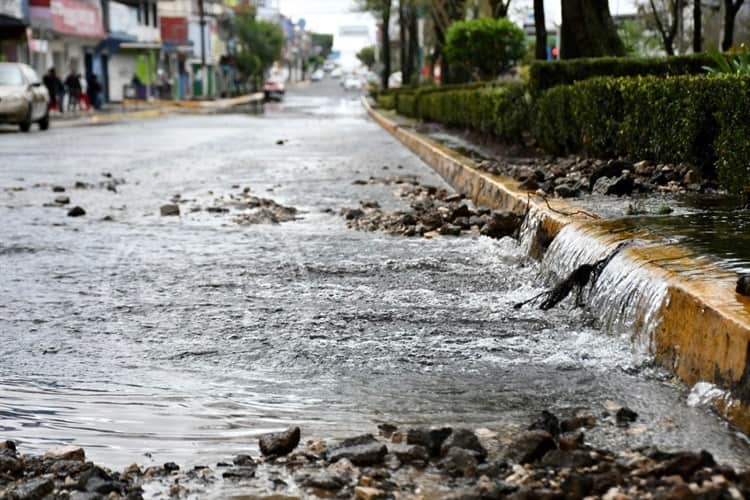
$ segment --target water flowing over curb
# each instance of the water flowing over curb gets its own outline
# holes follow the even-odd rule
[[[458,191],[471,198],[475,203],[497,209],[509,210],[526,216],[521,232],[521,245],[530,256],[542,260],[542,269],[552,275],[563,276],[582,263],[589,263],[606,255],[627,239],[629,245],[612,259],[590,292],[588,303],[597,315],[604,331],[609,334],[630,336],[636,358],[650,357],[690,386],[709,383],[726,392],[727,396],[711,399],[710,403],[722,415],[745,432],[750,434],[750,299],[737,295],[734,290],[735,275],[722,270],[708,259],[695,259],[688,250],[676,245],[666,245],[654,236],[643,232],[629,235],[614,231],[608,220],[596,219],[559,199],[543,199],[519,188],[516,181],[486,173],[476,168],[472,161],[455,152],[393,122],[374,110],[364,98],[363,104],[372,119],[410,149]]]

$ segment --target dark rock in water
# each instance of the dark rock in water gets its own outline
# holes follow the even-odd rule
[[[573,472],[562,482],[561,488],[566,498],[583,498],[588,496],[593,489],[593,480],[589,475]]]
[[[336,446],[330,449],[327,454],[327,460],[332,463],[336,462],[344,458],[348,459],[354,464],[360,466],[376,465],[382,463],[388,451],[386,446],[378,441],[370,434],[347,439],[341,442]]]
[[[392,424],[386,423],[384,423],[377,426],[380,432],[380,434],[386,438],[390,438],[394,432],[398,431],[398,427]]]
[[[421,445],[398,445],[391,447],[390,452],[394,454],[402,464],[412,464],[422,466],[426,465],[429,460],[430,456],[426,448]]]
[[[591,456],[589,452],[578,450],[562,451],[564,450],[552,450],[545,454],[541,461],[542,466],[551,467],[557,469],[567,468],[572,469],[593,466],[596,462]]]
[[[584,434],[581,432],[568,432],[560,435],[558,439],[558,445],[561,450],[574,450],[580,448],[584,445]]]
[[[80,489],[89,492],[96,493],[102,495],[107,495],[113,492],[121,492],[121,485],[112,478],[108,473],[98,466],[94,466],[82,473],[78,482]]]
[[[452,447],[447,450],[443,459],[439,462],[438,467],[444,470],[446,474],[452,477],[476,477],[478,464],[480,460],[477,453],[468,449]]]
[[[230,210],[224,207],[213,206],[211,207],[207,207],[206,206],[205,211],[211,213],[228,213],[229,211]]]
[[[346,220],[352,220],[357,219],[363,216],[364,215],[364,211],[358,208],[354,208],[356,209],[349,209],[345,210],[344,216]]]
[[[590,185],[592,190],[597,180],[604,177],[615,178],[619,177],[624,170],[632,170],[633,165],[627,162],[620,160],[611,160],[606,163],[595,167],[590,177]]]
[[[175,204],[165,204],[160,207],[160,212],[161,216],[180,216],[180,210],[179,205]]]
[[[510,467],[506,462],[499,460],[495,460],[495,461],[483,463],[478,465],[477,470],[478,475],[484,475],[491,478],[496,478],[501,476],[506,477]]]
[[[458,226],[462,229],[470,229],[472,224],[470,222],[470,218],[468,217],[458,217],[454,219],[454,225]]]
[[[422,428],[408,429],[406,439],[407,444],[424,446],[432,457],[436,457],[440,456],[442,444],[453,431],[450,427],[436,429]]]
[[[426,214],[421,218],[421,222],[425,229],[425,231],[431,231],[437,229],[443,225],[443,218],[439,212],[435,211]]]
[[[364,208],[371,208],[375,209],[380,208],[380,204],[377,201],[371,200],[367,201],[360,201],[360,205]]]
[[[493,238],[500,238],[513,235],[521,223],[521,217],[512,212],[506,211],[493,211],[489,217],[488,222],[481,228],[481,234]]]
[[[628,425],[628,424],[636,421],[638,417],[637,413],[629,408],[625,407],[621,407],[617,412],[615,416],[616,420],[619,425]]]
[[[460,236],[462,228],[460,226],[451,224],[444,224],[439,228],[439,232],[441,235],[454,236]]]
[[[250,479],[254,478],[256,471],[256,466],[241,466],[237,467],[234,467],[224,471],[221,476],[226,479],[232,479],[237,480],[246,479]]]
[[[507,458],[519,464],[531,463],[540,459],[548,452],[557,448],[557,447],[552,435],[545,431],[536,430],[525,432],[518,436],[515,440],[509,447],[506,453]]]
[[[582,428],[592,428],[596,426],[596,418],[592,415],[585,415],[563,420],[560,423],[560,431],[566,433],[575,431]]]
[[[601,495],[607,492],[610,488],[621,485],[623,482],[623,477],[621,473],[616,470],[612,470],[591,476],[592,482],[592,494]]]
[[[660,474],[665,476],[680,475],[684,480],[689,481],[695,472],[705,467],[711,467],[716,465],[714,458],[708,451],[702,451],[699,453],[679,453],[671,459],[666,462],[659,470]]]
[[[175,471],[177,471],[181,468],[176,463],[172,462],[168,462],[163,465],[164,470],[169,473]]]
[[[303,476],[297,480],[303,487],[313,488],[330,491],[340,490],[347,482],[341,477],[330,473],[326,471],[321,471],[313,474]]]
[[[487,451],[481,444],[477,436],[473,431],[466,429],[456,429],[446,438],[441,447],[441,454],[445,456],[451,448],[458,448],[471,451],[475,453],[478,460],[481,462],[485,460],[487,456]]]
[[[529,177],[519,184],[519,189],[530,191],[536,191],[539,187],[539,183],[535,177]]]
[[[416,224],[417,220],[413,213],[404,213],[401,217],[399,221],[402,224],[406,226],[412,226]]]
[[[623,175],[617,178],[611,177],[601,177],[595,182],[592,188],[592,192],[596,194],[622,196],[632,194],[635,185],[633,178],[629,175]]]
[[[56,193],[65,192],[65,187],[61,186],[53,186],[52,189],[52,191]]]
[[[0,455],[0,474],[4,474],[7,473],[13,475],[23,471],[23,464],[19,460],[12,456]]]
[[[284,140],[281,139],[276,141],[276,145],[283,145],[285,144],[285,140]]]
[[[241,454],[243,455],[238,455],[233,459],[233,463],[238,466],[251,466],[256,464],[255,460],[249,455]]]
[[[750,275],[746,275],[739,278],[737,282],[736,288],[736,292],[741,295],[750,296]]]
[[[51,479],[43,478],[38,478],[27,481],[11,490],[7,498],[11,499],[26,500],[40,500],[51,494],[54,489],[54,483]]]
[[[76,217],[83,216],[87,213],[85,211],[82,207],[78,206],[75,206],[68,211],[67,215],[71,217]]]
[[[453,220],[460,217],[469,217],[475,214],[466,204],[462,204],[457,207],[451,212],[450,219]]]
[[[573,185],[565,183],[558,185],[554,188],[554,194],[561,198],[571,198],[576,197],[581,195],[580,191]]]
[[[259,441],[260,451],[266,456],[281,456],[286,455],[292,451],[299,444],[301,432],[299,427],[294,427],[281,432],[264,434],[260,436]]]
[[[547,410],[543,410],[541,415],[529,428],[529,430],[540,430],[548,432],[554,437],[559,435],[561,431],[560,421],[556,416]]]

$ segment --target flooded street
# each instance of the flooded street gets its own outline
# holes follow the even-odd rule
[[[172,461],[187,465],[211,464],[240,453],[257,454],[257,435],[297,424],[306,437],[343,437],[375,431],[379,423],[458,425],[512,435],[546,409],[569,417],[580,411],[600,415],[609,401],[632,408],[640,417],[628,430],[602,425],[586,433],[587,440],[599,446],[708,449],[720,462],[750,466],[748,441],[704,407],[687,405],[688,390],[651,366],[650,358],[632,347],[629,337],[603,333],[595,312],[572,309],[570,301],[548,312],[512,305],[542,291],[547,284],[540,264],[528,258],[516,240],[471,236],[422,239],[350,230],[338,210],[370,200],[389,210],[408,207],[389,184],[354,185],[354,180],[415,174],[421,183],[451,189],[427,166],[367,117],[356,95],[344,93],[334,82],[292,90],[283,103],[267,105],[265,115],[178,115],[92,127],[53,128],[47,133],[0,133],[0,427],[0,438],[17,440],[24,451],[41,452],[56,444],[71,443],[85,447],[89,458],[111,467]],[[275,224],[242,225],[230,201],[245,190],[298,210],[297,220]],[[159,209],[179,194],[181,216],[162,217]],[[84,217],[67,217],[68,208],[77,205],[86,209]],[[71,197],[69,206],[49,206],[59,194]],[[53,193],[52,186],[65,186],[64,193]],[[204,209],[228,206],[229,212]]]

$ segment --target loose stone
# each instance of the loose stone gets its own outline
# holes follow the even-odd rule
[[[300,427],[294,427],[281,432],[264,434],[259,439],[259,444],[261,452],[266,456],[281,456],[289,454],[298,444],[300,440]]]
[[[79,206],[75,206],[68,211],[67,215],[71,217],[76,217],[83,216],[87,213],[86,212],[83,208]]]
[[[161,216],[180,216],[180,209],[179,205],[175,204],[165,204],[160,207],[160,212]]]

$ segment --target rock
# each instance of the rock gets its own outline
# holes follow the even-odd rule
[[[740,277],[737,281],[736,292],[741,295],[750,296],[750,275],[745,275]]]
[[[179,205],[175,204],[165,204],[160,207],[160,212],[161,216],[180,216],[180,210]]]
[[[649,176],[652,174],[654,167],[652,163],[647,160],[643,160],[633,164],[634,174],[641,176]]]
[[[487,223],[481,228],[481,234],[493,238],[500,238],[513,235],[521,223],[521,217],[510,211],[493,211],[490,215]]]
[[[181,468],[174,462],[168,462],[163,465],[164,470],[168,473],[175,472],[173,471],[177,471]]]
[[[298,481],[304,487],[320,489],[330,491],[340,490],[347,482],[341,477],[333,474],[327,471],[320,471],[315,473],[305,476]]]
[[[702,451],[699,453],[679,453],[660,467],[659,470],[660,475],[668,476],[677,475],[681,476],[684,480],[689,481],[694,473],[700,469],[716,465],[714,458],[708,451]]]
[[[455,429],[445,440],[441,447],[441,453],[444,457],[451,448],[458,448],[474,452],[480,462],[484,461],[487,456],[487,451],[481,444],[478,438],[474,432],[468,429]]]
[[[276,141],[276,145],[283,145],[285,144],[285,140],[284,140],[281,139]]]
[[[347,220],[355,220],[364,216],[364,211],[358,208],[354,208],[356,209],[346,209],[344,214],[344,218]]]
[[[547,452],[543,457],[541,461],[542,466],[558,469],[566,468],[571,469],[594,466],[596,462],[591,456],[589,452],[578,450],[574,450],[566,451],[558,449]]]
[[[592,415],[582,415],[584,416],[579,416],[569,419],[562,420],[560,423],[560,431],[566,433],[575,431],[582,428],[592,428],[596,426],[596,418]]]
[[[561,198],[571,198],[580,196],[580,192],[575,186],[570,184],[565,183],[558,185],[554,188],[554,194]]]
[[[205,211],[211,213],[220,213],[218,214],[224,213],[228,213],[229,211],[230,210],[224,207],[213,206],[211,207],[207,207],[206,206]]]
[[[519,189],[524,190],[531,191],[536,191],[539,187],[539,183],[535,177],[529,177],[519,184]]]
[[[364,208],[370,208],[375,209],[380,208],[380,204],[376,201],[360,201],[360,205]]]
[[[370,434],[347,439],[341,442],[335,447],[330,449],[327,454],[327,459],[329,463],[333,463],[345,458],[349,460],[352,464],[360,466],[376,465],[382,463],[388,451],[386,446],[378,441]]]
[[[421,445],[398,445],[390,447],[390,452],[395,455],[401,464],[411,464],[421,466],[426,465],[429,460],[430,456],[426,448]]]
[[[299,444],[301,432],[299,427],[294,427],[281,432],[264,434],[259,437],[259,444],[262,454],[266,456],[281,456],[289,454]]]
[[[625,407],[620,407],[622,408],[618,409],[615,415],[618,425],[628,425],[628,424],[636,421],[638,417],[637,413],[629,408]]]
[[[251,479],[255,477],[256,471],[256,466],[239,466],[237,467],[233,467],[229,469],[222,472],[222,477],[226,479],[239,480],[247,479]]]
[[[82,207],[78,206],[75,206],[68,211],[67,215],[71,217],[78,217],[83,216],[87,213],[85,211]]]
[[[592,188],[592,193],[603,195],[616,195],[618,196],[629,195],[633,192],[634,186],[633,178],[628,174],[624,174],[621,176],[616,178],[610,177],[602,177],[596,180]]]
[[[102,495],[107,495],[113,492],[121,492],[121,485],[112,478],[108,473],[98,466],[94,466],[81,474],[78,481],[80,489],[85,491]]]
[[[442,235],[449,236],[460,236],[462,228],[460,226],[446,223],[440,227],[438,232]]]
[[[14,475],[23,471],[23,465],[17,458],[10,456],[4,455],[0,455],[0,476],[5,473],[9,474]]]
[[[386,493],[382,490],[372,487],[360,486],[356,486],[354,492],[354,500],[381,500],[386,498]]]
[[[558,444],[560,449],[565,450],[572,450],[577,449],[583,446],[584,442],[584,434],[581,432],[570,432],[560,435],[558,440]]]
[[[40,500],[51,494],[54,490],[54,483],[51,479],[43,478],[37,478],[25,482],[17,486],[9,492],[7,498],[15,500]]]
[[[540,430],[548,432],[554,437],[558,436],[561,431],[560,421],[556,416],[547,410],[543,410],[540,417],[533,423],[529,426],[528,430]]]
[[[50,449],[45,454],[45,458],[49,458],[55,460],[68,460],[85,461],[85,453],[83,448],[71,445],[65,446]]]
[[[255,460],[249,455],[242,454],[236,456],[233,460],[233,464],[239,466],[251,466],[256,465]]]
[[[450,215],[450,220],[454,220],[460,217],[469,217],[476,214],[465,204],[461,204],[454,209],[453,210]]]
[[[53,186],[52,188],[52,192],[58,193],[65,192],[65,187],[61,186]]]
[[[54,198],[55,203],[62,205],[69,204],[71,199],[67,196],[62,195],[64,196],[58,196]]]
[[[455,447],[451,447],[446,451],[443,459],[439,462],[438,467],[445,471],[445,473],[452,477],[477,477],[477,469],[479,462],[479,454],[471,450]]]
[[[509,447],[506,453],[507,458],[517,463],[522,464],[531,463],[540,459],[548,452],[557,448],[552,435],[546,431],[534,430],[525,432],[519,435]]]
[[[424,227],[426,231],[432,231],[437,229],[443,225],[443,218],[441,214],[437,211],[433,211],[425,214],[421,219],[421,223]]]
[[[408,429],[406,437],[406,443],[412,445],[420,445],[424,447],[432,457],[436,457],[440,456],[442,444],[452,432],[451,428],[446,427],[437,429],[421,428]]]
[[[607,162],[596,166],[591,173],[590,180],[592,191],[596,182],[602,177],[615,178],[621,176],[624,170],[632,170],[633,165],[621,160],[610,160]]]

